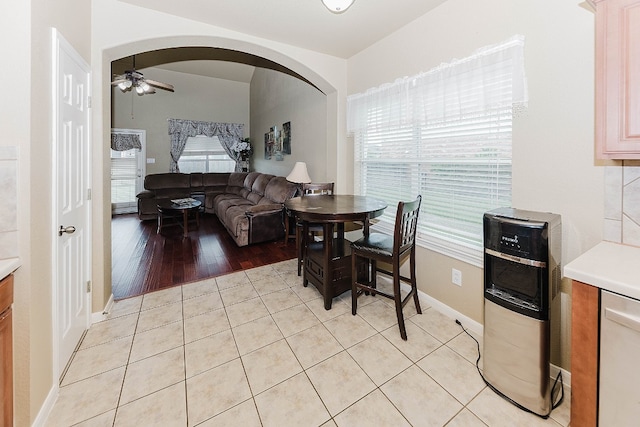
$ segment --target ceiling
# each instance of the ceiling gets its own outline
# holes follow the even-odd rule
[[[126,3],[186,18],[250,35],[283,43],[347,59],[436,7],[447,0],[356,0],[349,10],[341,14],[330,13],[319,0],[189,0],[185,1],[165,0],[119,0]],[[156,67],[174,71],[249,83],[256,67],[275,69],[301,78],[300,76],[268,60],[240,52],[214,48],[177,48],[136,54],[136,69]],[[132,57],[127,57],[112,63],[112,72],[117,75],[132,67]]]
[[[186,1],[164,0],[120,0],[130,4],[159,11],[251,35],[347,59],[443,3],[446,0],[355,0],[354,4],[343,14],[335,14],[328,11],[320,0],[190,0]]]

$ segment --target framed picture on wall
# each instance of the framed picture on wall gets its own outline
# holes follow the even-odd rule
[[[266,134],[265,132],[265,146],[264,157],[266,160],[270,160],[273,154],[274,142],[271,138],[272,134],[271,132],[267,132]]]
[[[282,150],[284,154],[291,154],[291,122],[287,122],[283,124],[282,129]]]

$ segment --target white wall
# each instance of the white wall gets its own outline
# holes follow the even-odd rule
[[[4,85],[0,110],[1,146],[17,147],[18,161],[17,206],[18,250],[22,266],[15,273],[13,314],[14,342],[14,422],[16,426],[31,425],[55,383],[53,376],[52,331],[52,243],[55,235],[52,225],[51,184],[52,180],[51,149],[52,100],[51,67],[51,28],[56,28],[86,61],[90,60],[91,4],[83,0],[63,0],[55,2],[44,0],[32,0],[3,3],[0,44],[5,59],[0,70],[2,81],[11,83]]]
[[[268,69],[256,69],[251,84],[251,121],[252,127],[251,138],[254,151],[251,161],[252,170],[284,176],[288,175],[296,161],[306,161],[310,177],[316,182],[324,182],[328,180],[327,162],[327,97],[316,88],[292,76]],[[277,161],[274,155],[270,160],[266,160],[264,154],[264,135],[273,125],[281,129],[284,122],[291,122],[291,155],[285,155],[283,161]]]
[[[480,2],[465,0],[449,0],[437,8],[348,60],[348,93],[353,94],[395,79],[431,69],[441,63],[464,57],[483,46],[497,43],[515,34],[523,34],[525,38],[525,63],[529,92],[529,108],[515,116],[513,134],[513,207],[558,213],[563,217],[563,265],[602,240],[603,196],[603,169],[594,162],[594,15],[580,6],[578,0],[560,0],[549,2],[522,0],[487,0]],[[476,321],[483,322],[483,270],[423,249],[419,251],[418,280],[420,289]],[[464,286],[458,287],[451,283],[451,268],[462,269]],[[561,366],[569,368],[569,342],[563,344],[562,355]],[[570,293],[570,284],[566,279],[563,283],[563,292]],[[564,312],[564,319],[570,319],[570,313]]]
[[[212,122],[241,123],[245,125],[244,132],[247,137],[250,131],[249,112],[249,83],[245,83],[201,76],[192,75],[155,68],[139,70],[148,78],[174,85],[175,93],[157,89],[155,94],[140,96],[133,91],[123,92],[116,88],[112,88],[112,122],[114,128],[143,129],[147,131],[146,136],[147,147],[146,152],[147,158],[155,158],[155,163],[147,165],[146,174],[170,172],[170,140],[167,119],[172,118]]]

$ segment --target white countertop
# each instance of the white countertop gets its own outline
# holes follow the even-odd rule
[[[574,260],[564,267],[564,276],[594,286],[640,300],[640,248],[636,247],[609,242],[602,242],[597,245]]]
[[[7,276],[17,269],[21,264],[19,258],[10,258],[8,259],[4,259],[0,260],[0,279],[1,279]]]

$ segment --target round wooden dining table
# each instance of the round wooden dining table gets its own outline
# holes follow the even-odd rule
[[[387,203],[378,199],[364,196],[336,194],[332,195],[307,195],[290,199],[285,202],[285,208],[291,216],[297,217],[303,224],[303,233],[308,234],[307,224],[312,223],[323,224],[323,242],[310,242],[309,239],[303,239],[308,243],[302,249],[304,266],[303,281],[304,287],[310,282],[316,287],[323,296],[325,309],[330,310],[332,299],[351,288],[351,255],[350,242],[344,237],[344,224],[348,222],[363,222],[363,234],[369,235],[370,219],[380,216],[387,207]],[[335,238],[326,238],[333,235],[337,231]]]

